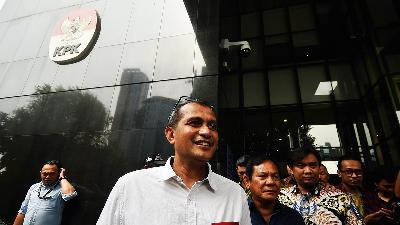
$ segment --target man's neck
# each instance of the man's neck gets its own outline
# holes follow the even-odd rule
[[[315,186],[309,187],[304,187],[300,185],[297,185],[298,188],[302,194],[307,194],[314,191],[317,186],[317,183]]]
[[[252,199],[257,209],[263,218],[267,225],[269,222],[271,217],[274,212],[276,205],[276,201],[260,201]]]
[[[354,186],[350,186],[344,183],[342,183],[342,187],[344,188],[345,192],[355,194],[357,194],[361,192],[361,187]]]
[[[179,157],[175,157],[174,160],[172,167],[175,173],[182,179],[184,184],[185,184],[190,190],[194,184],[198,181],[203,180],[208,174],[208,170],[207,163],[201,162],[191,162],[181,161]]]

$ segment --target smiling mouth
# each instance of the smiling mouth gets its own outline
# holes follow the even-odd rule
[[[212,146],[212,142],[207,141],[203,140],[199,140],[194,142],[197,146],[198,145],[206,147],[211,147]]]

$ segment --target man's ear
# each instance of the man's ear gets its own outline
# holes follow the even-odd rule
[[[174,134],[174,129],[170,127],[166,127],[164,131],[165,135],[165,136],[167,140],[170,144],[174,144],[175,143]]]
[[[341,174],[340,170],[337,170],[337,174],[339,178],[341,178]]]
[[[289,165],[287,165],[286,168],[289,175],[292,176],[293,174],[293,172],[292,167],[291,169]]]

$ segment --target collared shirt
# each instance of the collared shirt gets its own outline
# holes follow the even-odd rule
[[[304,221],[302,217],[297,211],[286,206],[277,201],[274,211],[270,218],[268,225],[305,225]],[[265,223],[264,219],[252,200],[250,196],[248,199],[248,203],[250,212],[251,220],[252,225],[267,225],[267,223]]]
[[[345,193],[331,185],[324,185],[320,182],[312,193],[302,194],[296,185],[286,188],[281,189],[281,193],[279,197],[280,202],[299,212],[303,217],[307,225],[337,224],[342,224],[353,225],[364,224],[361,214],[357,211],[356,207],[349,197]]]
[[[250,217],[245,194],[241,187],[237,184],[211,171],[211,167],[208,163],[209,170],[208,175],[204,180],[196,182],[190,189],[186,187],[181,178],[175,174],[171,166],[171,157],[164,166],[135,171],[127,174],[119,179],[111,192],[96,225],[138,225],[153,224],[162,225],[166,224],[175,225],[209,225],[213,223],[230,222],[233,224],[250,225]]]
[[[64,208],[64,201],[67,201],[73,198],[77,195],[76,191],[70,194],[62,194],[60,182],[58,182],[53,185],[46,186],[41,181],[31,186],[23,202],[22,202],[20,210],[18,212],[25,215],[23,225],[59,225],[61,221],[63,208]]]

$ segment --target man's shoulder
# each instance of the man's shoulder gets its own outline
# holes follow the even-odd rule
[[[218,188],[229,189],[237,190],[240,191],[242,190],[241,186],[237,183],[229,179],[218,174],[214,172],[212,172],[212,178],[211,178],[218,186]]]
[[[153,167],[155,168],[142,169],[129,172],[119,178],[120,182],[126,182],[133,181],[139,179],[155,179],[160,178],[160,174],[162,173],[162,167]]]

